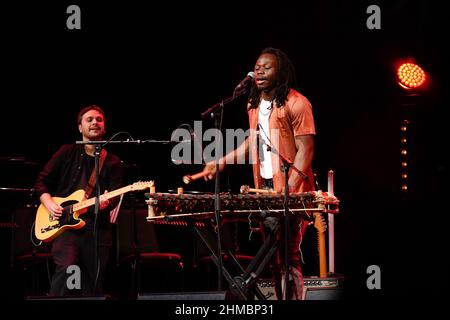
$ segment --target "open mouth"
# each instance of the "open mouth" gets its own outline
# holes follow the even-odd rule
[[[265,83],[266,81],[266,79],[257,79],[256,82],[257,85],[261,85]]]

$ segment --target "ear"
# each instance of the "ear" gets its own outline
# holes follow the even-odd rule
[[[78,127],[79,129],[80,134],[82,131],[82,127],[80,123]]]

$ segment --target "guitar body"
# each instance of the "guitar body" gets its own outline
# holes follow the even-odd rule
[[[65,208],[63,213],[59,220],[52,220],[50,213],[43,204],[40,205],[36,213],[35,226],[35,234],[36,238],[42,241],[47,242],[51,241],[64,231],[70,229],[81,229],[86,223],[78,217],[83,213],[87,211],[83,209],[72,213],[72,205],[82,201],[85,194],[84,190],[81,189],[76,191],[69,196],[64,198],[60,197],[54,197],[53,200],[60,205]]]

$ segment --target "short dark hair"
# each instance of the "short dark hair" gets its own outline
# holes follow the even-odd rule
[[[102,114],[104,117],[104,112],[102,108],[97,105],[93,104],[95,105],[90,105],[83,108],[79,111],[77,119],[77,123],[80,124],[81,124],[81,121],[84,114],[91,110],[95,110]]]

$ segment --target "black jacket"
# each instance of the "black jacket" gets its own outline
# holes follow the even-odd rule
[[[95,165],[94,157],[87,155],[83,145],[69,144],[71,145],[63,145],[52,157],[45,166],[38,176],[34,186],[38,198],[44,193],[48,193],[53,197],[66,197],[80,189],[85,189]],[[99,181],[101,195],[105,190],[112,191],[122,187],[122,163],[120,159],[110,152],[108,152],[100,173]],[[104,226],[109,222],[109,212],[119,203],[119,196],[111,199],[108,207],[100,212],[99,219],[99,225]],[[90,206],[88,211],[80,217],[87,222],[87,228],[94,216],[94,206]],[[95,187],[94,189],[90,197],[95,197]]]

